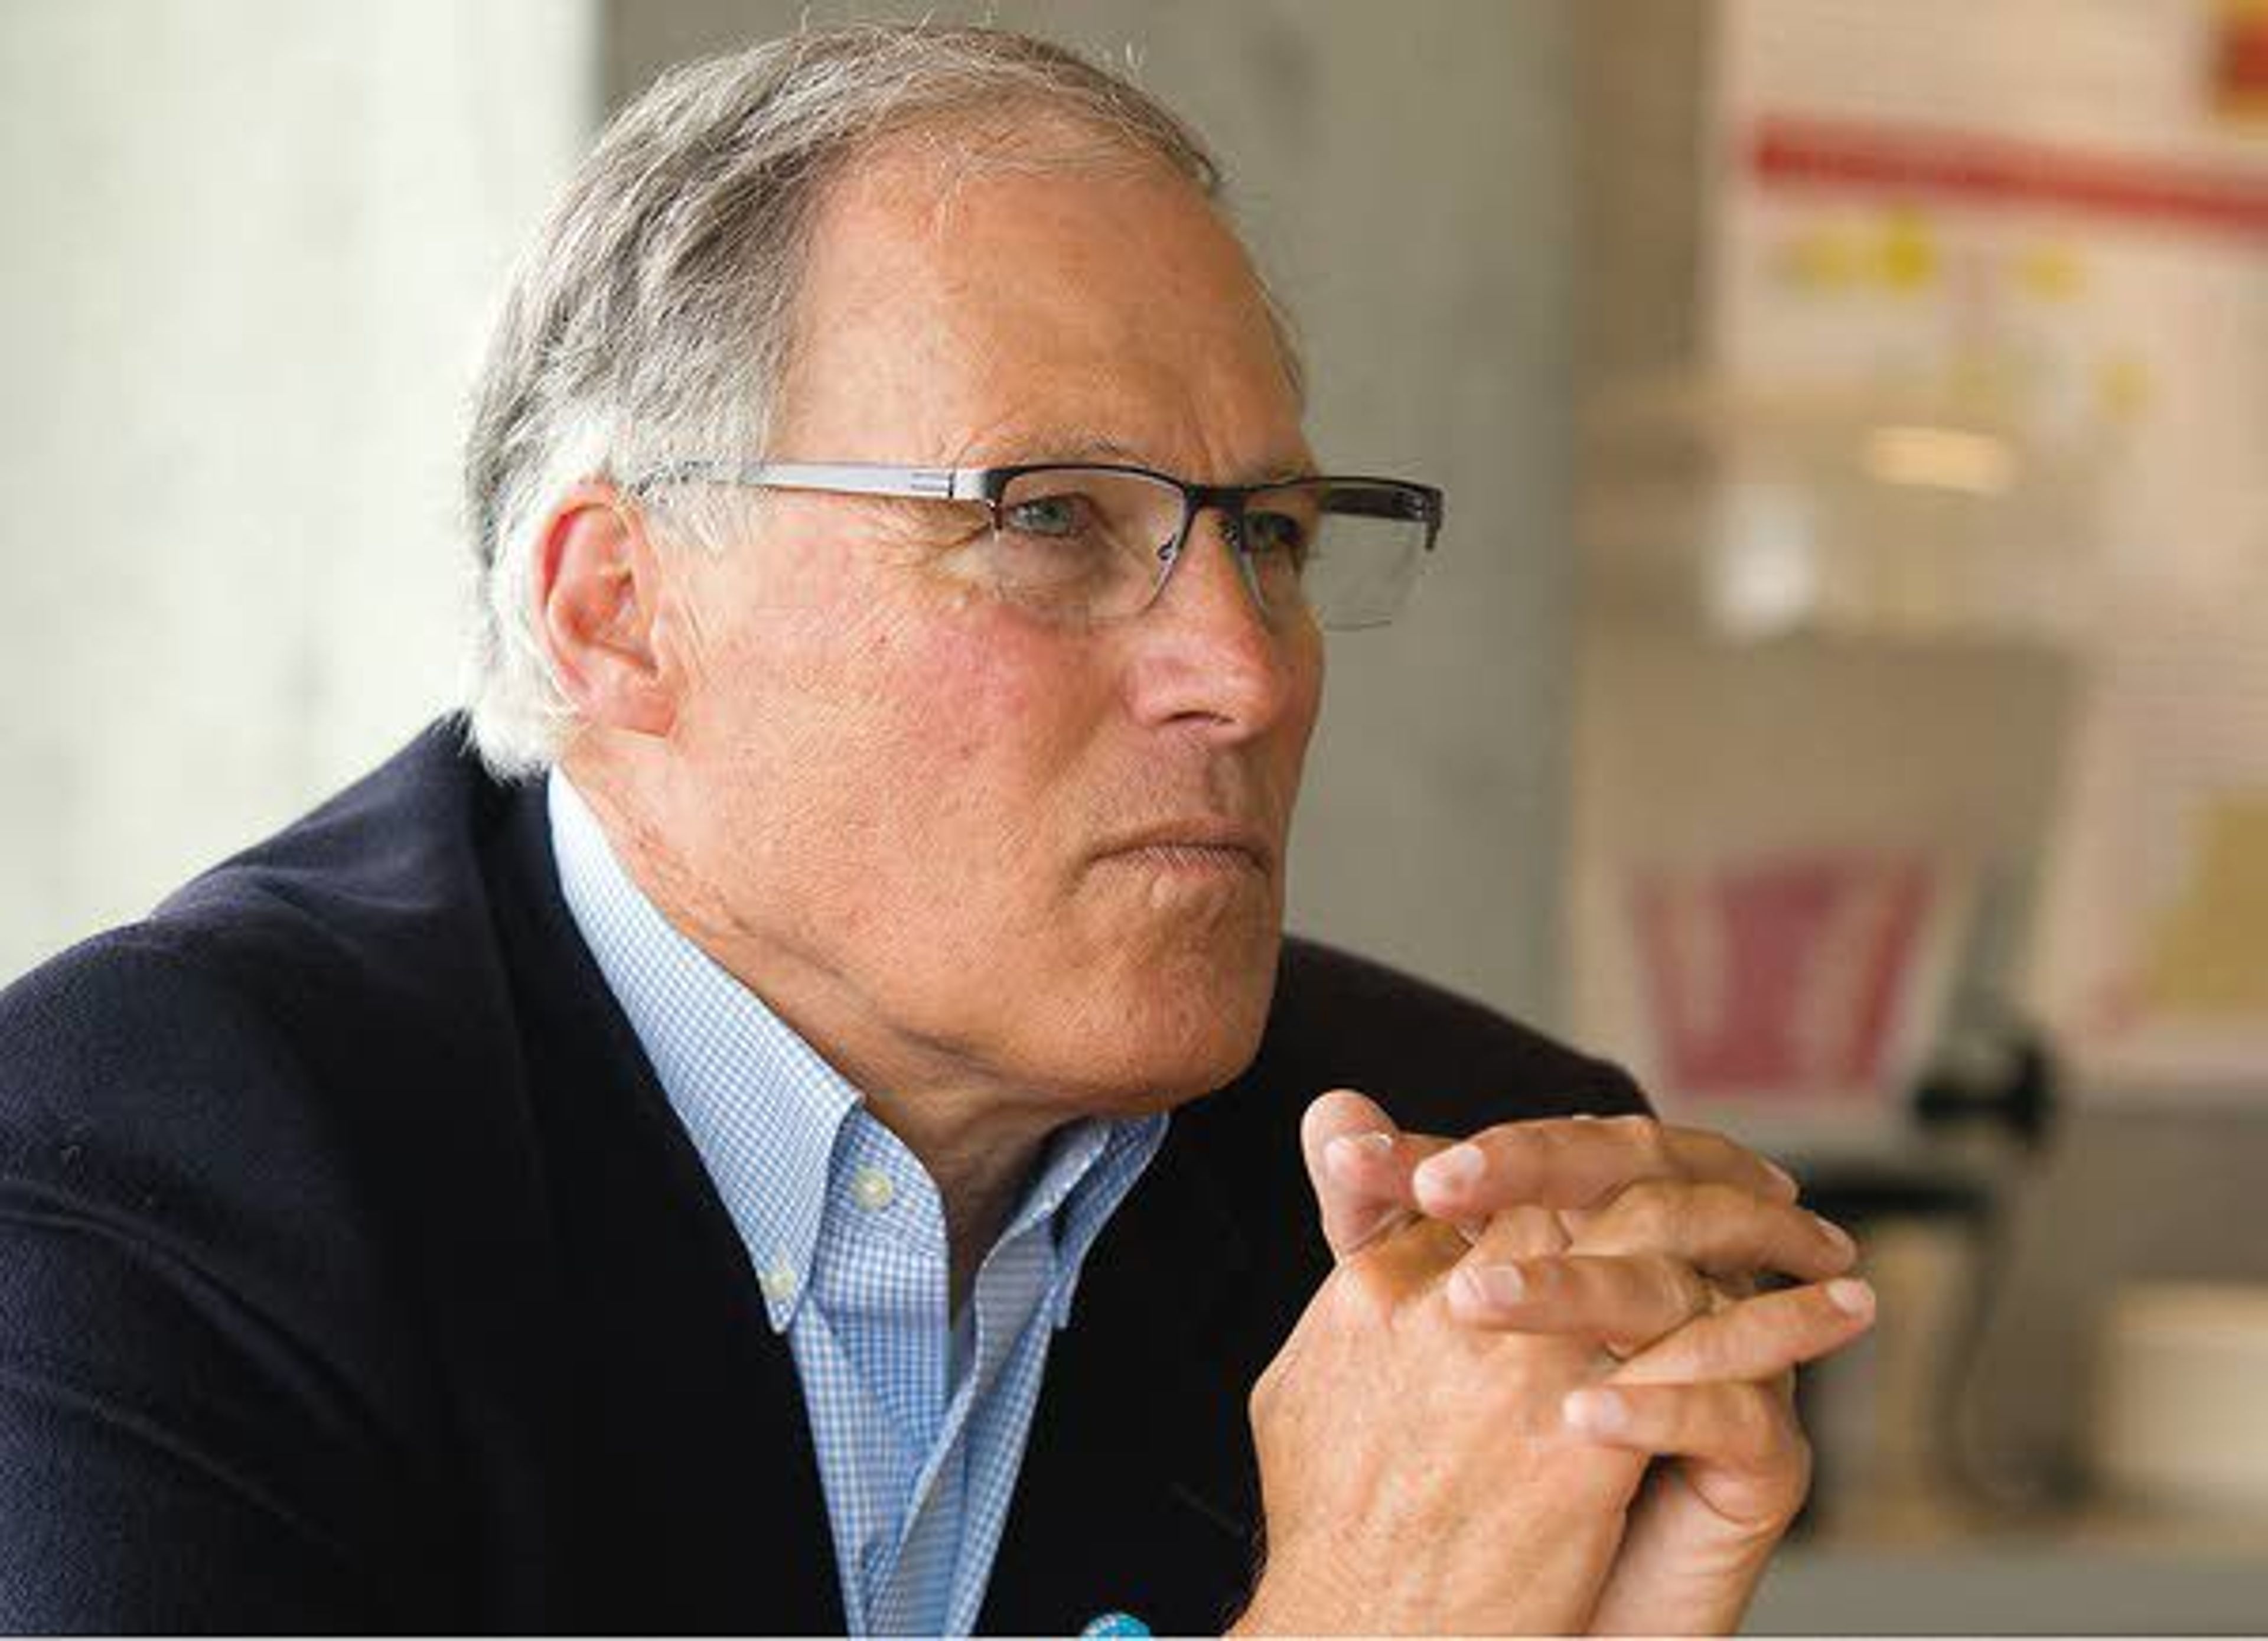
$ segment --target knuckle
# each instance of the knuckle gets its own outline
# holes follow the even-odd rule
[[[1734,1220],[1766,1224],[1779,1218],[1785,1211],[1777,1205],[1769,1203],[1741,1187],[1719,1182],[1694,1182],[1683,1189],[1697,1211]]]
[[[1499,1210],[1490,1221],[1478,1245],[1495,1259],[1537,1258],[1556,1255],[1567,1247],[1567,1238],[1551,1210],[1526,1204]]]
[[[1707,1315],[1712,1308],[1711,1287],[1706,1278],[1685,1261],[1660,1254],[1648,1256],[1647,1262],[1655,1289],[1668,1310],[1682,1320]]]
[[[1777,1264],[1776,1253],[1792,1222],[1788,1210],[1758,1196],[1742,1187],[1720,1183],[1704,1183],[1689,1186],[1688,1210],[1697,1236],[1702,1236],[1727,1260],[1742,1265],[1756,1261]]]
[[[1682,1154],[1690,1159],[1694,1175],[1727,1181],[1742,1181],[1763,1177],[1759,1159],[1746,1148],[1725,1136],[1708,1130],[1690,1128],[1674,1130],[1679,1141]]]
[[[1616,1197],[1608,1215],[1609,1234],[1620,1245],[1660,1250],[1675,1245],[1683,1226],[1684,1207],[1682,1189],[1663,1181],[1647,1179],[1629,1186]]]
[[[1539,1305],[1562,1306],[1580,1299],[1586,1286],[1580,1269],[1555,1255],[1539,1255],[1524,1257],[1517,1262],[1528,1299]]]
[[[1676,1173],[1674,1152],[1668,1130],[1658,1119],[1644,1115],[1631,1115],[1609,1120],[1611,1124],[1644,1165],[1662,1173]]]
[[[1575,1138],[1565,1125],[1543,1120],[1504,1125],[1490,1132],[1495,1142],[1491,1155],[1507,1164],[1525,1159],[1546,1166],[1565,1152]]]
[[[1624,1144],[1641,1148],[1652,1143],[1659,1125],[1655,1119],[1642,1114],[1625,1114],[1606,1119],[1600,1126],[1615,1136]]]
[[[1341,1266],[1334,1280],[1329,1318],[1336,1324],[1360,1329],[1374,1328],[1390,1323],[1400,1303],[1395,1284],[1381,1260],[1359,1255]]]
[[[1722,1346],[1721,1358],[1742,1380],[1755,1380],[1767,1373],[1785,1373],[1803,1354],[1812,1327],[1778,1295],[1731,1304],[1716,1320],[1715,1327]]]

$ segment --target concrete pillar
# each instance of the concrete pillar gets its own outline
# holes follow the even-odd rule
[[[399,0],[373,9],[306,5],[289,0],[15,0],[0,10],[0,184],[11,217],[0,270],[0,343],[11,389],[0,401],[0,978],[100,925],[135,916],[188,875],[284,820],[378,758],[455,698],[464,554],[456,521],[455,465],[471,369],[507,264],[585,141],[597,109],[591,7],[548,0]]]

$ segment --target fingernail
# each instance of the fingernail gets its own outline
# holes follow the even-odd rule
[[[1786,1188],[1793,1198],[1800,1196],[1800,1183],[1790,1171],[1768,1159],[1760,1159],[1768,1173]]]
[[[1451,1284],[1462,1290],[1463,1300],[1476,1309],[1508,1308],[1518,1306],[1527,1295],[1528,1286],[1521,1271],[1513,1265],[1482,1266],[1462,1265],[1451,1275]]]
[[[1327,1144],[1325,1159],[1326,1166],[1335,1173],[1344,1173],[1359,1166],[1359,1159],[1366,1155],[1381,1155],[1392,1150],[1395,1137],[1381,1130],[1338,1137]]]
[[[1562,1402],[1563,1421],[1569,1428],[1584,1433],[1603,1436],[1619,1433],[1628,1424],[1628,1409],[1623,1399],[1611,1391],[1597,1388],[1584,1388],[1570,1393]]]
[[[1811,1217],[1823,1235],[1838,1254],[1847,1256],[1856,1253],[1855,1243],[1847,1233],[1831,1222],[1814,1213]]]
[[[1875,1309],[1876,1297],[1872,1286],[1863,1279],[1845,1277],[1827,1283],[1825,1289],[1827,1298],[1836,1308],[1854,1318],[1871,1316]]]
[[[1476,1182],[1486,1171],[1485,1158],[1477,1147],[1469,1143],[1454,1146],[1421,1163],[1414,1177],[1419,1189],[1440,1194],[1454,1194]]]

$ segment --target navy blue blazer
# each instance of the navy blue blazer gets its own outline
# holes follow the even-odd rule
[[[489,780],[446,720],[378,771],[289,829],[198,879],[144,921],[91,939],[0,992],[0,1628],[13,1630],[828,1631],[843,1625],[826,1513],[791,1355],[767,1327],[749,1258],[560,900],[540,789]],[[1456,1130],[1512,1116],[1643,1108],[1626,1078],[1474,1005],[1353,957],[1291,940],[1258,1058],[1232,1085],[1177,1113],[1166,1144],[1092,1252],[1069,1329],[1057,1337],[983,1618],[986,1630],[1066,1634],[1113,1608],[1174,1631],[1217,1627],[1241,1601],[1256,1561],[1258,1498],[1245,1399],[1327,1268],[1295,1143],[1303,1104],[1329,1085],[1364,1086],[1410,1125]]]

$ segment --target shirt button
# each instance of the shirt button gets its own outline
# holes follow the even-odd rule
[[[798,1284],[798,1272],[784,1255],[776,1257],[760,1274],[760,1284],[767,1299],[783,1303],[793,1299]]]
[[[889,1175],[879,1168],[868,1166],[859,1168],[855,1174],[850,1183],[850,1194],[853,1200],[860,1208],[875,1211],[887,1208],[895,1200],[895,1188]]]

